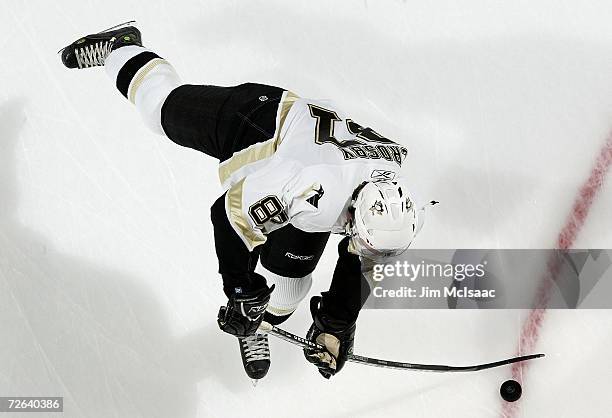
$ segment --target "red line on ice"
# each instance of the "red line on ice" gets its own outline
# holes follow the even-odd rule
[[[589,177],[580,189],[564,226],[557,238],[556,248],[563,249],[568,249],[572,247],[578,234],[583,226],[593,202],[604,182],[606,175],[612,163],[612,131],[608,136],[604,145],[600,151]],[[551,293],[551,289],[559,273],[560,265],[557,257],[548,260],[546,272],[542,278],[536,294],[535,306],[540,307],[531,311],[522,328],[517,350],[517,355],[522,355],[533,352],[540,335],[540,330],[546,313],[546,309]],[[529,362],[524,363],[516,363],[512,365],[512,378],[522,383],[523,375],[529,366]],[[502,418],[513,418],[518,411],[518,402],[514,403],[504,402],[502,406]]]

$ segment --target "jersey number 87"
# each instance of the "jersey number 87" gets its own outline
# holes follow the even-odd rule
[[[271,222],[278,224],[283,224],[288,221],[288,216],[285,208],[280,199],[273,195],[269,195],[260,200],[249,207],[249,214],[257,226],[264,227],[266,223]]]

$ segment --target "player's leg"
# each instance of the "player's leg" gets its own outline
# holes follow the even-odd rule
[[[278,87],[249,83],[227,87],[203,85],[182,84],[174,68],[166,61],[153,52],[139,46],[126,46],[112,52],[107,58],[105,66],[107,73],[116,84],[123,95],[135,104],[147,126],[155,132],[166,136],[179,145],[197,150],[223,161],[231,157],[233,153],[248,147],[253,144],[267,140],[274,136],[277,109],[284,90]]]
[[[267,280],[268,285],[275,284],[275,289],[272,294],[264,318],[267,322],[277,325],[288,319],[308,293],[312,283],[312,274],[322,254],[330,235],[329,233],[307,233],[296,228],[291,225],[287,225],[269,234],[266,243],[259,249],[259,257],[260,261],[255,270]],[[256,334],[250,337],[239,339],[244,368],[248,375],[255,379],[264,378],[270,366],[270,355],[267,334]]]
[[[261,249],[260,262],[256,270],[265,277],[270,284],[275,284],[275,290],[272,294],[266,313],[265,320],[272,324],[277,325],[288,319],[308,293],[312,283],[312,274],[318,263],[331,233],[326,232],[308,233],[289,225],[271,233]]]
[[[266,141],[274,137],[279,104],[286,90],[277,87],[252,83],[246,83],[237,86],[225,87],[206,85],[193,85],[187,84],[179,86],[170,93],[161,107],[161,124],[166,135],[177,144],[199,150],[218,159],[223,162],[231,158],[233,154],[258,143]]]
[[[170,93],[176,88],[182,84],[180,77],[170,63],[151,50],[138,45],[129,45],[114,50],[110,53],[105,62],[105,71],[120,93],[134,105],[140,114],[145,125],[157,134],[165,135],[161,122],[161,111],[163,104]]]
[[[98,33],[85,36],[72,43],[61,51],[62,62],[66,67],[79,69],[104,66],[107,73],[121,94],[136,106],[147,126],[160,135],[164,133],[161,124],[161,108],[164,101],[171,91],[181,84],[179,76],[170,64],[154,52],[142,46],[142,38],[139,30],[130,22]]]
[[[277,87],[250,83],[229,87],[184,84],[170,63],[151,50],[142,45],[140,31],[129,23],[98,33],[82,37],[62,50],[62,62],[69,68],[84,68],[104,66],[107,73],[121,94],[136,106],[146,125],[156,133],[165,135],[177,144],[198,150],[223,161],[228,160],[235,153],[256,143],[265,141],[274,136],[278,111],[285,90]]]

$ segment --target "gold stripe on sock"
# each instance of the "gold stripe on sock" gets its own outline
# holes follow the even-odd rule
[[[288,308],[279,308],[268,305],[266,311],[271,314],[275,316],[286,316],[291,314],[297,309],[295,308],[292,309]]]
[[[155,58],[150,61],[137,72],[130,83],[128,90],[128,98],[130,102],[135,103],[135,96],[138,89],[144,80],[147,75],[157,66],[163,64],[171,65],[164,59],[160,58]]]

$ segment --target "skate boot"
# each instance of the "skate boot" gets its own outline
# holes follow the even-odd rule
[[[253,384],[255,385],[259,379],[265,377],[270,366],[270,354],[267,334],[261,334],[257,333],[253,335],[243,338],[238,338],[242,360],[245,371],[250,378],[253,379]]]
[[[106,59],[110,52],[122,46],[131,45],[142,46],[141,33],[136,27],[132,26],[135,22],[130,21],[95,34],[91,34],[81,38],[59,51],[61,54],[62,63],[68,68],[86,68],[98,66],[103,66]]]

